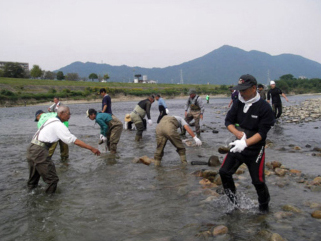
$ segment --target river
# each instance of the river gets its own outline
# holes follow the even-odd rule
[[[131,162],[134,158],[146,155],[152,158],[156,147],[155,138],[155,131],[158,114],[157,101],[152,106],[151,116],[154,124],[143,133],[143,141],[139,143],[134,142],[135,131],[124,130],[118,147],[118,154],[116,158],[105,153],[98,157],[93,155],[90,151],[74,146],[70,146],[70,160],[66,163],[61,163],[58,146],[53,158],[60,179],[56,195],[48,196],[44,194],[45,184],[40,180],[41,187],[32,193],[27,192],[28,167],[26,159],[26,150],[36,129],[34,114],[39,109],[46,110],[48,106],[36,106],[0,108],[0,130],[1,160],[2,166],[0,174],[0,232],[2,241],[17,240],[68,241],[97,240],[160,241],[203,240],[201,233],[221,224],[229,228],[228,234],[207,238],[207,240],[266,240],[259,232],[263,230],[279,234],[288,240],[320,240],[320,220],[311,217],[312,209],[306,204],[310,202],[321,203],[320,192],[313,192],[291,176],[280,177],[273,175],[266,178],[271,196],[270,214],[260,216],[257,212],[257,196],[247,171],[242,177],[236,176],[237,188],[242,201],[242,211],[231,211],[227,199],[224,195],[209,201],[204,201],[209,196],[199,183],[201,179],[191,173],[204,168],[218,170],[213,167],[188,165],[182,166],[174,147],[168,142],[161,167],[148,166]],[[301,170],[305,178],[310,179],[321,174],[321,157],[311,155],[313,147],[320,147],[320,121],[296,124],[282,122],[271,129],[267,137],[275,144],[266,150],[266,161],[278,161],[290,168]],[[224,118],[229,100],[228,98],[210,99],[210,104],[206,104],[201,137],[204,144],[200,147],[187,147],[187,162],[195,160],[207,161],[211,155],[218,155],[222,161],[224,155],[218,154],[218,147],[226,144],[233,139],[224,126]],[[99,126],[87,118],[85,113],[88,108],[101,109],[101,103],[71,105],[70,131],[80,139],[93,146],[98,146]],[[131,112],[137,102],[114,102],[112,107],[115,115],[123,122],[125,114]],[[166,101],[171,115],[183,116],[185,100],[172,99]],[[295,205],[303,212],[284,218],[276,218],[276,214],[287,204]],[[305,99],[319,98],[319,96],[289,96],[290,103],[283,102],[285,106],[298,104]],[[294,151],[292,146],[300,146],[302,150]],[[213,133],[209,127],[217,129],[219,133]]]

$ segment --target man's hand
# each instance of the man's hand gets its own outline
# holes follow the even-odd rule
[[[149,125],[152,125],[153,123],[154,122],[150,119],[147,120],[147,121]]]
[[[168,116],[169,112],[168,108],[165,109],[165,110],[165,111]]]
[[[229,143],[229,146],[234,146],[234,147],[230,149],[230,152],[236,153],[237,152],[241,152],[247,147],[246,140],[244,139],[240,139],[242,140],[237,140],[233,142]]]
[[[201,146],[202,145],[202,141],[200,139],[195,136],[193,138],[196,144],[196,146]]]
[[[99,150],[95,148],[92,148],[91,150],[95,155],[100,156],[100,154],[101,154]]]
[[[203,120],[203,113],[200,114],[200,119]]]
[[[107,139],[104,135],[100,134],[100,140],[104,141],[103,142],[107,141]]]

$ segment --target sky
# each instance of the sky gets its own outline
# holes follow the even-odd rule
[[[109,64],[115,66],[125,65],[150,68],[177,65],[203,56],[224,45],[228,45],[248,51],[255,50],[274,55],[288,53],[302,56],[311,60],[321,63],[321,0],[173,0],[57,0],[53,1],[45,0],[0,0],[0,61],[27,62],[30,68],[34,65],[39,65],[42,70],[53,71],[77,61]]]

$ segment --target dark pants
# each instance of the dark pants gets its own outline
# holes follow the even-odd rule
[[[48,148],[39,146],[31,143],[27,151],[27,158],[29,166],[29,179],[27,183],[28,187],[30,190],[37,187],[40,177],[42,177],[43,181],[48,184],[46,191],[46,193],[50,194],[56,192],[57,184],[59,180],[58,175],[57,177],[55,166],[51,159],[48,155]]]
[[[219,171],[222,180],[222,184],[224,188],[225,192],[233,203],[235,202],[235,197],[236,189],[232,175],[236,172],[240,165],[244,163],[247,165],[252,180],[252,184],[255,186],[258,196],[258,200],[260,205],[268,205],[270,198],[269,192],[267,187],[265,183],[265,175],[264,171],[265,165],[265,151],[263,145],[262,148],[258,150],[246,150],[241,153],[235,153],[229,152],[226,156],[222,165]]]
[[[159,112],[160,112],[157,122],[158,124],[160,121],[163,117],[163,116],[167,115],[166,112],[166,110],[164,106],[160,105],[159,106]]]
[[[281,116],[282,112],[282,103],[274,103],[276,104],[272,104],[272,109],[275,115],[276,120],[277,119]]]

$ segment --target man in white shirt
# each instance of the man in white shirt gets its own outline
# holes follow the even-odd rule
[[[69,145],[73,143],[83,148],[85,148],[91,151],[96,155],[100,155],[99,150],[85,143],[72,134],[70,132],[67,127],[63,123],[64,121],[68,121],[70,117],[70,112],[69,107],[65,106],[59,106],[57,113],[57,118],[51,118],[47,120],[35,134],[27,151],[27,158],[29,166],[29,179],[27,183],[29,190],[31,190],[37,187],[40,177],[48,184],[46,191],[47,194],[55,193],[59,179],[56,173],[55,166],[48,154],[48,151],[51,145],[59,140],[60,140]]]
[[[157,148],[154,157],[155,161],[155,165],[158,166],[161,164],[161,160],[164,154],[164,149],[168,140],[177,148],[177,153],[178,153],[183,164],[187,164],[186,157],[186,150],[183,144],[179,134],[177,131],[178,128],[185,129],[193,138],[197,146],[203,145],[202,144],[201,140],[196,136],[187,123],[182,117],[176,116],[171,116],[165,115],[157,126],[156,129],[156,134]]]
[[[57,112],[57,109],[63,104],[59,101],[59,97],[54,97],[54,104],[51,105],[48,109],[49,112]]]

